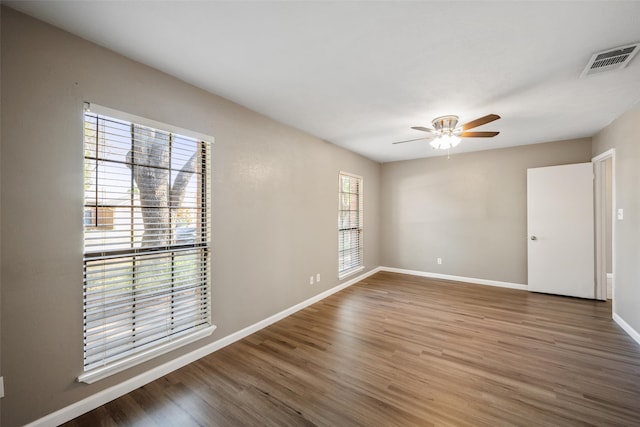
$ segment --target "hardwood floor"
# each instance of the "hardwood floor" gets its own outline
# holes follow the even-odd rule
[[[70,422],[67,426],[429,426],[434,425],[467,426],[519,425],[524,426],[640,426],[640,347],[612,321],[610,303],[530,293],[523,291],[459,283],[381,272],[250,336]]]

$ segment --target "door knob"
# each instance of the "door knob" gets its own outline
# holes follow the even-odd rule
[[[533,235],[529,238],[533,241],[537,240],[537,237],[534,235]]]

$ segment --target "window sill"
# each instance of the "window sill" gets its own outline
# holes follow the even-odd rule
[[[146,350],[105,366],[93,369],[78,376],[77,381],[82,383],[91,384],[132,367],[185,345],[208,336],[212,334],[217,326],[210,326],[191,334],[186,335],[175,340]]]
[[[363,266],[360,266],[353,268],[340,273],[338,277],[340,281],[341,280],[347,277],[364,270],[365,267]]]

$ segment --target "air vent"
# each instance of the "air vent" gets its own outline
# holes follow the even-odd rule
[[[596,53],[592,56],[580,77],[582,78],[593,74],[625,68],[638,51],[639,43],[618,47],[601,52]]]

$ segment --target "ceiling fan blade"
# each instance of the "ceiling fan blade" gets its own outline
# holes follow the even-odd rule
[[[461,126],[461,129],[464,131],[489,123],[496,120],[500,119],[500,116],[499,116],[495,114],[490,114],[483,117],[476,119]]]
[[[420,138],[401,141],[394,142],[391,144],[399,144],[409,142],[417,141],[422,140],[426,140],[431,139],[428,137],[424,137]]]
[[[411,129],[418,130],[426,132],[433,133],[434,131],[434,129],[432,129],[424,127],[411,127]]]
[[[487,131],[485,132],[463,132],[458,136],[465,138],[482,138],[493,137],[499,134],[500,133],[496,131],[496,132]]]

